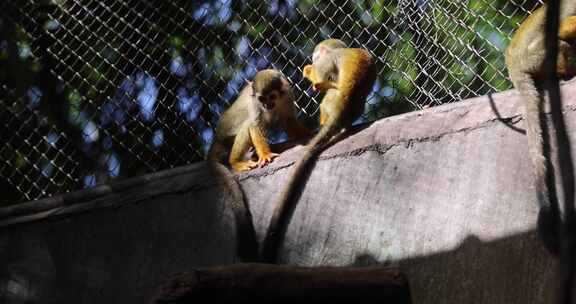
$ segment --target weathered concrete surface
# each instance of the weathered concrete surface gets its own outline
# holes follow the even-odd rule
[[[381,120],[327,150],[315,167],[297,206],[287,232],[282,258],[285,263],[304,265],[348,265],[364,260],[380,263],[398,264],[407,273],[415,303],[550,303],[553,289],[555,261],[543,250],[535,236],[536,204],[526,140],[516,91],[508,91],[430,110]],[[285,153],[268,168],[241,175],[242,185],[249,198],[257,230],[261,241],[280,190],[290,171],[291,165],[299,154],[298,148]],[[576,118],[576,82],[562,87],[570,136],[575,142]]]
[[[235,245],[234,217],[228,203],[230,195],[218,188],[204,163],[184,168],[180,168],[171,174],[158,174],[146,176],[132,187],[86,202],[54,209],[46,212],[51,214],[52,220],[34,222],[0,228],[0,303],[145,303],[162,279],[174,273],[190,270],[194,267],[234,263]]]
[[[543,249],[535,236],[536,204],[531,182],[525,136],[517,130],[523,128],[516,91],[509,91],[463,102],[381,120],[327,150],[314,168],[289,226],[282,257],[285,263],[304,265],[341,265],[396,264],[407,274],[415,303],[548,303],[554,290],[555,261]],[[148,175],[126,186],[106,188],[88,200],[76,203],[65,200],[66,204],[58,208],[46,203],[42,214],[51,220],[34,221],[35,216],[28,214],[9,219],[9,225],[0,230],[0,299],[31,298],[31,303],[141,303],[161,279],[172,273],[197,267],[233,262],[235,232],[227,195],[220,195],[221,188],[216,185],[203,163],[167,173]],[[257,232],[261,240],[280,189],[300,151],[298,147],[284,153],[271,166],[238,176],[252,209]],[[566,119],[571,130],[575,130],[576,82],[563,86]]]

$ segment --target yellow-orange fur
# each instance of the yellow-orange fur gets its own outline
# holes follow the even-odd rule
[[[306,137],[311,133],[297,120],[295,112],[294,96],[286,78],[277,70],[268,69],[258,72],[251,83],[244,88],[234,103],[221,116],[215,131],[215,138],[208,155],[209,160],[222,162],[225,155],[229,154],[228,161],[231,167],[237,172],[249,170],[269,163],[279,155],[271,152],[266,133],[278,123],[285,129],[291,139],[298,139]],[[250,159],[245,159],[245,155],[252,146],[255,150],[259,161],[254,161]],[[274,100],[268,99],[274,96]]]
[[[286,183],[273,212],[263,247],[263,260],[267,262],[275,262],[284,232],[287,226],[291,212],[298,198],[298,186],[305,183],[307,170],[319,153],[330,144],[338,140],[340,135],[362,114],[366,100],[377,77],[375,63],[371,55],[364,49],[346,48],[342,41],[335,39],[330,39],[322,42],[315,47],[312,65],[304,66],[303,75],[311,81],[315,90],[325,91],[326,94],[320,105],[320,130],[307,145],[301,158],[296,164]]]

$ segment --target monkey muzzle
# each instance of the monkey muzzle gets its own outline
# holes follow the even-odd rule
[[[275,103],[273,102],[266,102],[264,103],[263,104],[264,108],[268,109],[266,110],[271,110],[275,107]]]
[[[265,109],[270,110],[274,109],[275,105],[275,102],[269,99],[262,98],[260,101],[260,102],[263,106]]]
[[[257,97],[259,102],[260,102],[265,109],[270,110],[274,109],[276,101],[278,100],[279,96],[278,92],[265,95]]]

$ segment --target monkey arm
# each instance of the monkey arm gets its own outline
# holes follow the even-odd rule
[[[313,83],[315,82],[316,77],[312,65],[308,64],[303,69],[303,76]]]
[[[258,165],[261,167],[271,162],[275,158],[280,154],[272,153],[268,144],[266,133],[262,129],[259,125],[256,125],[249,127],[249,132],[252,143],[255,149],[258,156]]]
[[[327,81],[323,82],[318,82],[313,84],[313,87],[315,91],[319,91],[324,92],[330,89],[338,89],[338,86],[336,82],[330,81]]]
[[[235,137],[229,157],[229,162],[231,167],[237,172],[246,171],[257,167],[258,163],[254,161],[250,160],[244,160],[244,156],[251,146],[249,128],[244,126],[241,129]]]
[[[313,65],[306,65],[303,70],[303,76],[312,82],[313,88],[315,91],[319,91],[323,92],[328,90],[331,89],[338,89],[338,85],[336,82],[324,79],[321,79],[317,72],[314,68]]]
[[[558,36],[560,40],[568,40],[575,39],[576,37],[576,16],[570,16],[565,19],[560,23],[559,32]]]

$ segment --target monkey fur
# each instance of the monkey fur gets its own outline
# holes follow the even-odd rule
[[[519,90],[523,100],[523,113],[526,124],[529,152],[533,165],[535,186],[540,210],[538,217],[538,233],[548,251],[557,255],[559,251],[559,236],[557,232],[557,227],[559,220],[558,201],[556,195],[552,166],[550,160],[546,158],[545,152],[549,149],[543,137],[547,135],[544,115],[544,98],[542,94],[542,84],[544,80],[544,63],[546,55],[545,38],[546,12],[546,3],[544,5],[532,13],[520,26],[515,33],[506,51],[505,57],[509,75],[515,88]],[[576,0],[561,0],[556,73],[559,78],[566,79],[573,77],[576,73],[575,66],[572,62],[574,56],[572,45],[576,32]]]
[[[250,83],[244,87],[239,96],[230,107],[221,116],[215,131],[215,138],[206,159],[215,161],[222,162],[228,153],[228,161],[233,170],[237,172],[250,170],[254,168],[264,166],[272,161],[278,154],[272,153],[268,144],[267,131],[278,125],[282,126],[292,140],[307,137],[311,133],[296,118],[293,93],[288,81],[281,72],[271,69],[266,69],[258,72]],[[258,161],[243,158],[252,146],[258,156]]]
[[[292,212],[299,196],[299,187],[304,184],[310,167],[318,155],[329,145],[337,141],[340,137],[363,112],[366,99],[371,91],[377,75],[374,58],[365,50],[347,47],[341,40],[329,39],[322,42],[315,47],[312,65],[304,66],[303,75],[310,80],[315,90],[325,91],[326,93],[320,105],[320,130],[305,147],[303,155],[296,163],[275,206],[265,238],[262,253],[263,262],[273,263],[276,261],[279,249]]]
[[[239,96],[227,111],[223,113],[216,128],[214,141],[207,156],[209,166],[218,181],[226,187],[232,196],[232,208],[235,216],[237,236],[237,255],[244,262],[255,262],[258,255],[258,246],[249,208],[242,191],[240,187],[229,170],[221,164],[227,153],[230,166],[237,172],[249,170],[259,166],[263,166],[270,162],[278,155],[270,151],[267,139],[267,131],[277,125],[282,125],[291,139],[298,139],[308,136],[310,132],[296,119],[293,93],[287,79],[277,70],[267,69],[257,73],[252,81],[244,87]],[[254,147],[258,156],[258,161],[242,159],[251,147]]]

